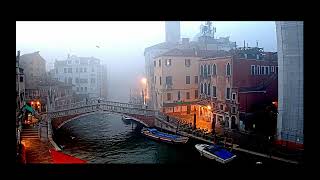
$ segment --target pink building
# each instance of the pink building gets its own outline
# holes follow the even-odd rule
[[[222,126],[228,128],[234,129],[242,126],[240,122],[240,114],[246,114],[251,112],[255,104],[259,104],[277,101],[277,70],[278,70],[276,53],[265,53],[259,48],[249,48],[245,49],[238,49],[227,56],[201,59],[199,64],[200,74],[199,91],[202,102],[199,102],[200,110],[206,109],[206,106],[212,109],[212,127]]]

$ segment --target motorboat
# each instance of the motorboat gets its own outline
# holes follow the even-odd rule
[[[195,147],[200,153],[201,156],[204,156],[210,159],[212,159],[224,164],[229,162],[233,160],[233,159],[237,156],[221,146],[217,145],[200,144],[196,144]]]
[[[168,143],[177,144],[183,144],[187,143],[187,142],[189,138],[187,137],[167,133],[161,132],[154,128],[143,128],[141,131],[141,133],[150,138],[156,140]]]

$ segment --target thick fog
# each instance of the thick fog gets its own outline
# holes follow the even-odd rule
[[[140,79],[144,76],[144,50],[145,48],[165,41],[165,24],[163,21],[153,22],[143,21],[145,22],[103,22],[96,21],[92,22],[16,22],[16,51],[20,50],[22,54],[31,53],[36,51],[40,51],[40,55],[47,61],[47,69],[53,68],[53,63],[55,59],[60,60],[65,60],[70,53],[82,57],[95,57],[100,59],[102,63],[107,65],[108,71],[109,99],[117,101],[127,102],[129,96],[130,88],[139,88],[141,85]],[[230,41],[236,41],[238,46],[243,46],[244,39],[250,46],[255,46],[258,40],[259,46],[264,48],[267,51],[277,51],[276,41],[275,22],[231,22],[213,21],[213,24],[216,28],[216,37],[221,37],[230,36]],[[200,31],[199,25],[204,22],[185,22],[181,21],[181,38],[187,37],[191,39]]]

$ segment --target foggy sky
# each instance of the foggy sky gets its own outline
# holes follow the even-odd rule
[[[117,101],[128,102],[130,88],[137,88],[141,86],[140,80],[144,75],[144,49],[155,44],[160,43],[165,41],[165,29],[163,21],[154,22],[150,21],[138,22],[100,22],[96,21],[92,22],[40,22],[16,22],[16,51],[20,50],[22,54],[31,53],[36,51],[40,51],[40,55],[53,67],[54,60],[65,60],[70,53],[79,56],[90,57],[92,56],[100,59],[102,63],[108,66],[109,99]],[[238,46],[243,46],[243,40],[249,43],[249,46],[255,46],[258,39],[259,45],[267,51],[277,51],[276,41],[275,22],[269,21],[261,22],[249,21],[251,22],[218,21],[214,21],[213,24],[217,29],[215,37],[221,37],[230,36],[230,41],[236,41]],[[199,27],[202,22],[196,21],[191,22],[181,22],[181,37],[193,38],[199,31]]]

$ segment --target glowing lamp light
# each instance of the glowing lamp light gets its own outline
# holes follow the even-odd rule
[[[33,105],[33,101],[31,101],[31,105]]]
[[[37,104],[38,105],[41,103],[38,101]]]
[[[148,83],[147,82],[147,79],[146,78],[142,78],[141,82],[144,84]]]
[[[208,105],[207,107],[210,111],[211,110],[211,106]]]

